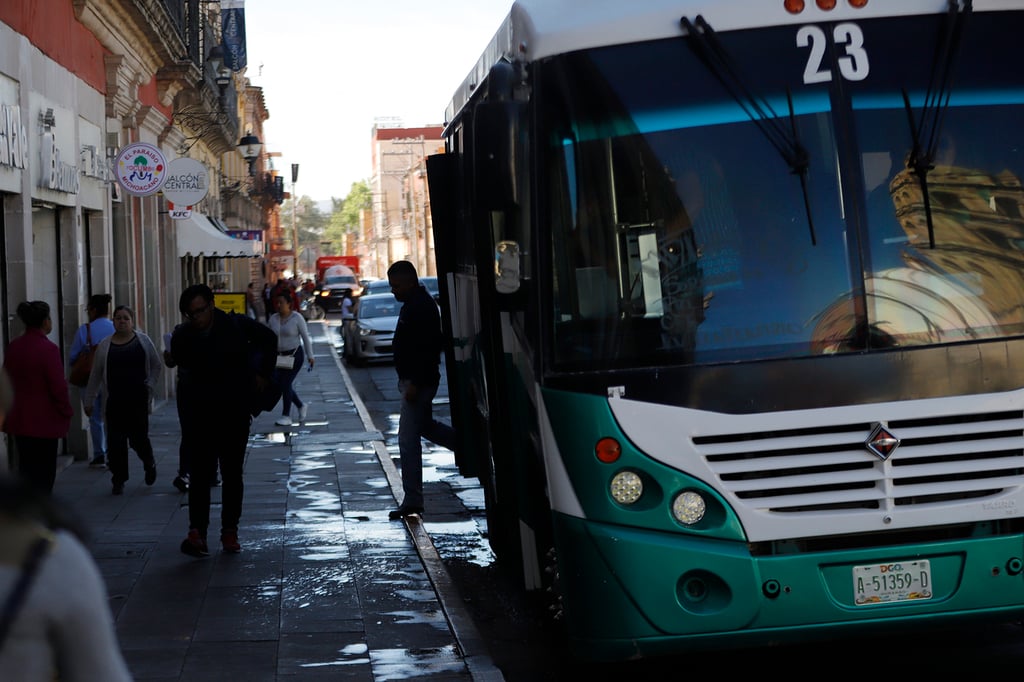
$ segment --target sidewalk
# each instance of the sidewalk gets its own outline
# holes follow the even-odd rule
[[[150,433],[158,465],[158,479],[152,487],[144,485],[141,461],[130,453],[131,477],[122,496],[112,496],[109,472],[76,461],[59,473],[54,494],[71,505],[91,529],[90,547],[105,578],[123,652],[136,680],[172,681],[383,680],[423,678],[442,680],[501,680],[469,619],[463,612],[427,534],[415,517],[402,524],[387,520],[401,482],[381,435],[373,426],[320,323],[310,323],[316,367],[297,378],[297,393],[310,404],[306,424],[286,428],[273,425],[279,413],[263,413],[253,424],[245,469],[245,498],[239,536],[244,551],[236,555],[222,553],[213,541],[209,558],[193,559],[178,550],[188,529],[187,498],[171,486],[177,467],[179,433],[174,402],[162,403],[151,417]],[[219,526],[220,488],[214,488],[210,540]]]

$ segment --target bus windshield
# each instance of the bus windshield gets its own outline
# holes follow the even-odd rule
[[[1001,338],[1024,333],[1024,88],[1018,37],[1024,29],[1021,12],[972,14],[957,50],[941,49],[943,17],[935,16],[933,30],[923,30],[919,17],[740,31],[716,35],[749,90],[769,104],[774,122],[802,152],[802,165],[780,152],[743,98],[734,98],[683,38],[581,51],[537,64],[537,81],[544,108],[538,124],[545,178],[545,225],[550,229],[553,349],[556,368],[575,369],[711,363],[856,352]],[[935,155],[924,174],[908,167],[922,110],[930,86],[949,58],[953,75],[949,100],[936,110]],[[842,65],[813,50],[818,36],[849,45]]]

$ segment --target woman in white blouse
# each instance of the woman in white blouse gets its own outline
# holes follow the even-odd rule
[[[290,426],[292,422],[290,415],[291,404],[295,404],[299,412],[299,421],[304,422],[307,414],[308,404],[303,402],[296,394],[292,385],[305,360],[311,370],[314,364],[312,345],[305,318],[293,310],[291,297],[285,295],[274,298],[273,302],[277,312],[271,316],[268,325],[278,336],[278,350],[277,379],[282,389],[282,415],[275,423],[282,426]]]

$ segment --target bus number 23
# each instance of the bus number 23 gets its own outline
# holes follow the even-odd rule
[[[869,63],[867,53],[864,47],[863,33],[858,25],[851,23],[842,23],[835,26],[833,30],[833,39],[837,47],[842,47],[846,53],[837,58],[840,73],[846,79],[852,81],[862,81],[869,75]],[[831,69],[824,66],[827,43],[827,35],[818,25],[802,26],[797,33],[796,40],[798,47],[810,47],[810,52],[804,71],[803,80],[805,84],[828,82],[832,77]]]

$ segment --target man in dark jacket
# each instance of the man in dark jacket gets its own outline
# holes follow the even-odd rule
[[[243,467],[253,409],[253,397],[261,393],[273,372],[277,345],[276,335],[266,326],[243,315],[226,313],[214,307],[214,294],[207,285],[189,286],[180,297],[179,308],[188,322],[176,328],[171,339],[171,362],[187,373],[188,383],[187,402],[180,407],[182,438],[190,443],[189,532],[181,547],[181,551],[192,556],[207,556],[209,552],[206,539],[210,516],[210,485],[219,462],[222,481],[222,514],[221,541],[224,552],[239,552],[238,529],[243,497]],[[261,367],[254,368],[249,364],[252,357],[260,358]]]
[[[439,368],[442,345],[442,334],[438,307],[431,295],[419,282],[415,266],[408,261],[396,261],[388,270],[388,278],[393,294],[402,305],[393,341],[393,354],[402,398],[400,411],[399,432],[400,461],[404,495],[401,505],[389,513],[389,518],[395,520],[423,512],[422,471],[422,437],[449,449],[454,449],[454,430],[449,426],[432,418],[432,401],[437,392],[440,378]]]

